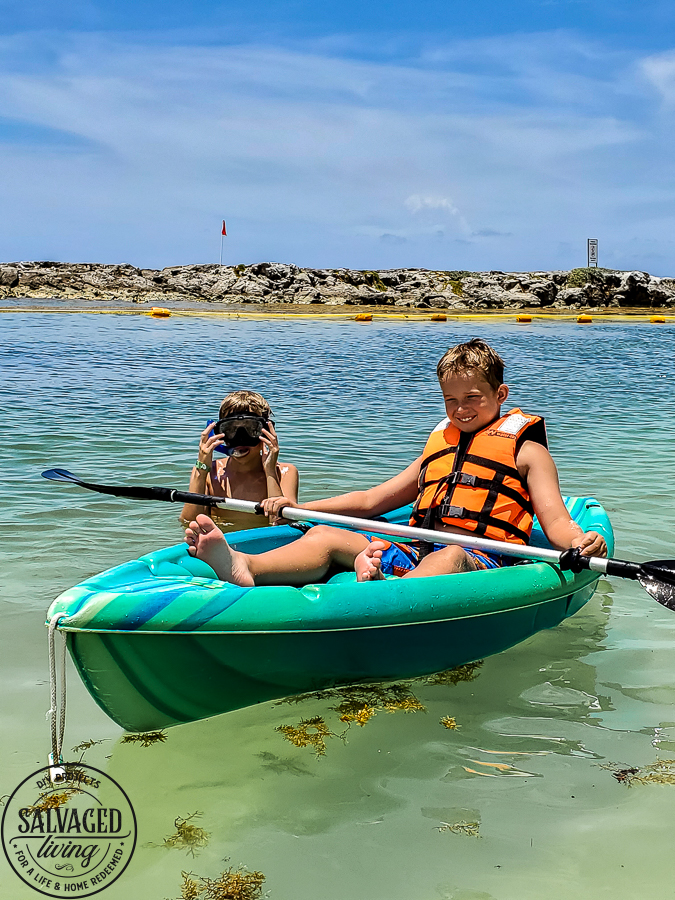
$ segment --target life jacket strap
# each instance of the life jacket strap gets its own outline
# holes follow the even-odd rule
[[[488,526],[500,529],[506,533],[511,535],[526,544],[529,544],[529,533],[502,519],[493,516],[483,511],[473,510],[449,504],[447,501],[443,501],[436,509],[438,518],[445,519],[457,518],[476,522],[478,526],[476,530],[478,534],[484,534]]]

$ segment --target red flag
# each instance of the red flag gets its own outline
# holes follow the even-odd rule
[[[226,229],[226,225],[225,220],[223,220],[222,225],[222,229],[221,234],[223,235],[227,235]]]

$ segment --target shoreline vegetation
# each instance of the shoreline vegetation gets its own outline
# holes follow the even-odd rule
[[[36,308],[45,309],[41,301],[51,301],[55,309],[75,309],[80,301],[107,309],[109,303],[205,310],[263,309],[270,314],[297,311],[307,315],[328,310],[335,313],[365,310],[403,314],[416,311],[446,312],[450,314],[504,312],[508,311],[555,314],[578,311],[615,314],[634,314],[654,311],[675,313],[675,278],[659,278],[640,271],[622,271],[599,268],[579,268],[566,271],[539,271],[526,273],[449,271],[418,269],[369,270],[301,268],[291,264],[264,262],[246,266],[196,265],[173,266],[158,270],[136,268],[130,264],[110,265],[90,263],[22,262],[0,264],[0,310],[5,299],[16,309],[16,300],[36,301]]]

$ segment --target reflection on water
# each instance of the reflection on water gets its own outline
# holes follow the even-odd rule
[[[669,896],[673,793],[668,766],[675,755],[675,617],[628,581],[613,579],[571,620],[483,663],[469,680],[442,678],[351,690],[306,696],[296,703],[267,704],[161,732],[164,739],[123,741],[119,729],[98,710],[70,669],[66,742],[72,756],[109,772],[128,792],[139,819],[139,846],[125,876],[106,890],[106,898],[200,896],[225,873],[258,873],[273,898],[401,900],[631,899],[647,885],[653,897]],[[367,486],[395,473],[421,450],[427,433],[443,415],[432,372],[446,346],[480,333],[507,358],[512,403],[545,415],[565,492],[597,495],[613,516],[619,557],[641,559],[673,557],[673,367],[675,330],[642,326],[509,325],[410,323],[247,322],[10,314],[2,318],[4,370],[12,373],[0,387],[2,699],[0,707],[1,797],[45,760],[49,740],[44,715],[49,703],[43,614],[56,593],[98,571],[182,539],[178,508],[136,504],[42,482],[39,471],[58,465],[102,483],[186,485],[201,425],[229,390],[248,386],[268,396],[277,416],[283,455],[300,466],[302,498]],[[22,900],[35,894],[4,866],[0,868],[2,895]],[[283,368],[265,350],[269,345],[285,347]],[[198,362],[204,378],[186,378]]]

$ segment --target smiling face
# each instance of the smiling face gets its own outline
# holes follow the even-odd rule
[[[501,404],[508,398],[508,386],[502,383],[496,390],[476,371],[470,370],[460,374],[447,374],[441,378],[440,383],[445,403],[446,412],[450,422],[463,432],[473,433],[485,427],[498,417]]]

